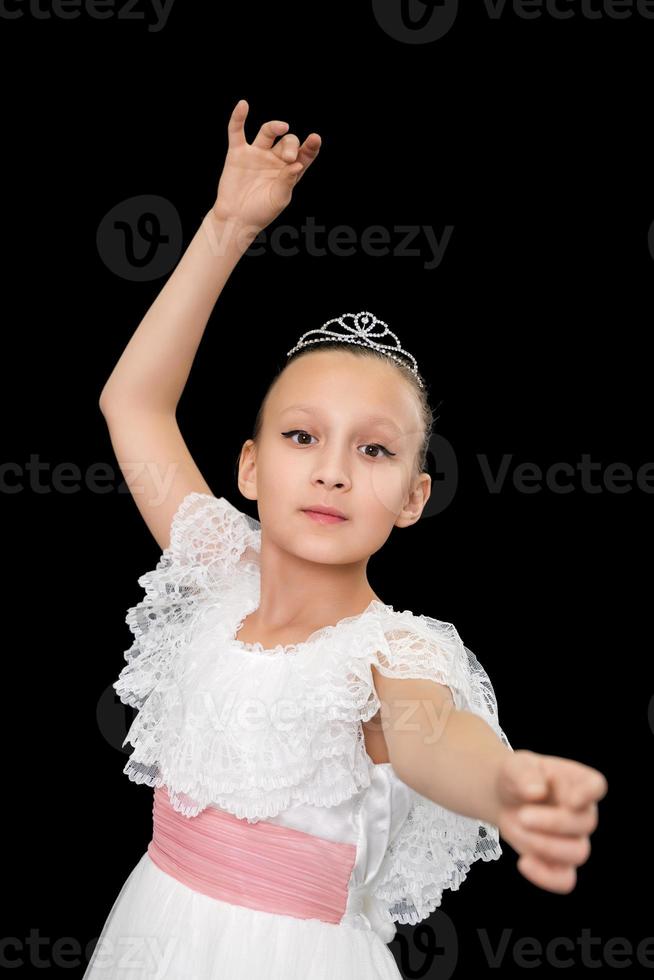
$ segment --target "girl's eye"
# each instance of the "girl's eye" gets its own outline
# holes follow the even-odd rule
[[[290,430],[287,432],[280,433],[286,438],[291,438],[295,435],[307,436],[310,438],[316,438],[304,430]],[[372,447],[381,451],[385,456],[390,457],[396,455],[388,450],[381,444],[363,444]],[[368,454],[363,454],[368,456],[368,458],[375,459],[379,458],[379,454],[372,456]],[[297,445],[310,445],[310,443],[303,442],[305,443],[294,443]]]

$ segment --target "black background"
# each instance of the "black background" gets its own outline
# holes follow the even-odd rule
[[[594,968],[578,944],[589,930],[595,963],[630,962],[632,971],[650,965],[636,947],[651,934],[651,915],[636,893],[652,874],[647,797],[653,736],[649,621],[652,479],[638,487],[636,472],[652,460],[649,342],[652,316],[651,56],[654,22],[641,15],[589,18],[578,4],[559,5],[575,16],[525,18],[508,6],[494,19],[481,2],[459,12],[449,31],[430,43],[404,43],[385,30],[370,4],[205,5],[177,0],[162,30],[148,30],[156,17],[144,4],[105,19],[42,17],[17,3],[18,19],[0,18],[3,87],[4,405],[5,651],[6,873],[15,902],[5,916],[6,962],[38,963],[29,933],[44,937],[41,958],[80,978],[112,903],[151,837],[151,790],[121,773],[131,747],[119,747],[133,714],[111,692],[131,639],[124,613],[143,596],[136,578],[155,565],[160,553],[122,482],[98,402],[103,383],[169,274],[134,282],[106,261],[95,239],[105,214],[127,198],[157,194],[179,214],[185,248],[214,199],[227,145],[226,124],[238,98],[248,99],[247,139],[268,119],[284,119],[301,139],[318,131],[323,148],[276,224],[388,229],[397,249],[402,225],[454,228],[439,266],[427,270],[424,237],[411,243],[422,255],[308,254],[300,238],[297,255],[244,256],[218,299],[177,414],[188,445],[212,490],[257,517],[236,487],[233,465],[272,372],[301,333],[347,310],[370,310],[385,320],[416,357],[438,407],[436,430],[454,449],[458,467],[457,493],[444,510],[393,536],[370,564],[371,586],[386,602],[453,623],[493,678],[502,725],[514,747],[575,759],[599,769],[609,781],[589,859],[570,895],[550,894],[522,877],[509,844],[500,862],[474,864],[459,893],[445,892],[442,909],[419,927],[400,927],[391,948],[405,976],[450,976],[454,946],[433,955],[421,951],[445,921],[457,936],[456,970],[491,971],[481,934],[494,946],[509,937],[502,971],[524,975],[512,944],[566,937],[575,972]],[[575,475],[571,492],[522,492],[511,483],[513,466],[580,465],[585,453],[597,464],[591,493]],[[489,492],[479,458],[496,471],[506,453],[510,472],[500,493]],[[624,493],[606,486],[607,470],[619,462],[632,472]],[[85,477],[100,463],[112,474],[99,493]],[[83,950],[55,958],[55,943],[65,936]],[[64,463],[79,469],[65,487],[54,471]],[[539,977],[558,969],[543,951]]]

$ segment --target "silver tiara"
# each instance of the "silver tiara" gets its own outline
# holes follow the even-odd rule
[[[345,313],[324,323],[322,327],[308,331],[302,335],[295,346],[287,352],[287,357],[303,347],[322,342],[337,342],[352,343],[379,351],[412,371],[421,388],[425,387],[418,373],[417,363],[413,355],[403,349],[396,334],[388,328],[387,324],[365,310],[357,314]],[[377,339],[388,335],[394,339],[394,344],[379,343]],[[326,329],[332,324],[339,324],[346,332]],[[381,331],[373,332],[377,325],[383,327]],[[352,318],[353,323],[345,322],[345,318]],[[397,356],[407,358],[410,363]]]

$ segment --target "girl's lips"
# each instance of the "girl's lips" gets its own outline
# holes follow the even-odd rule
[[[337,515],[326,514],[309,510],[302,511],[311,519],[318,523],[325,524],[345,523],[347,519],[336,516]]]

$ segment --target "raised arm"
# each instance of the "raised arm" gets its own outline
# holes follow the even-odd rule
[[[211,492],[190,453],[177,424],[176,411],[213,307],[237,262],[255,238],[289,203],[293,188],[320,150],[320,136],[312,133],[301,146],[297,137],[289,132],[273,146],[275,139],[285,133],[288,123],[275,120],[264,123],[251,145],[246,142],[244,128],[249,104],[241,99],[233,110],[228,127],[228,149],[215,200],[176,267],[130,339],[101,392],[99,404],[106,421],[117,461],[143,518],[163,551],[167,546],[171,520],[181,500],[191,491]]]

